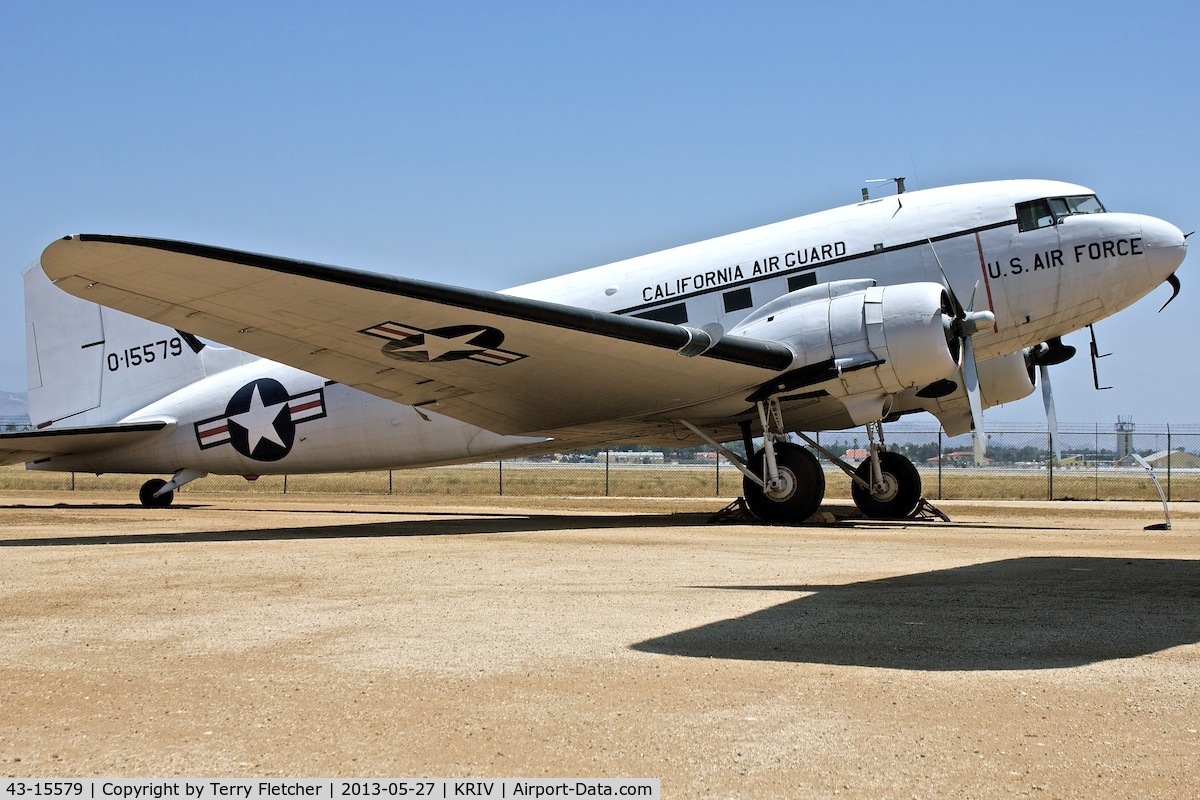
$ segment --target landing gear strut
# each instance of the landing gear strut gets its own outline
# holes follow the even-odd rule
[[[716,449],[744,474],[743,489],[746,504],[755,516],[766,522],[802,523],[817,511],[823,498],[826,484],[825,475],[815,456],[806,448],[784,441],[782,415],[777,399],[769,398],[755,402],[763,434],[763,446],[749,461],[730,451],[686,420],[678,421]],[[881,421],[866,425],[870,456],[855,468],[802,432],[796,432],[800,437],[850,476],[853,500],[866,517],[884,519],[911,518],[922,503],[920,474],[905,456],[885,450]],[[749,422],[743,422],[743,436],[750,452]]]
[[[743,473],[743,492],[750,511],[762,521],[795,524],[804,522],[818,510],[825,492],[825,475],[816,458],[807,449],[784,440],[782,414],[777,400],[773,397],[755,402],[763,434],[763,447],[749,459],[744,459],[723,446],[686,420],[679,420],[683,425],[715,448]],[[742,424],[747,454],[751,452],[749,422]]]
[[[901,454],[887,451],[883,442],[883,430],[881,421],[866,425],[870,455],[855,468],[802,433],[797,434],[807,441],[850,476],[852,499],[866,518],[899,519],[912,517],[921,503],[921,481],[919,473],[913,464]]]
[[[816,458],[806,448],[786,442],[777,442],[773,446],[778,480],[763,487],[749,477],[743,477],[743,493],[751,512],[761,520],[768,522],[804,522],[818,510],[825,491],[825,476]],[[751,468],[759,476],[766,476],[765,448],[755,454]]]
[[[906,457],[894,452],[880,451],[878,455],[880,471],[879,482],[872,481],[872,459],[864,460],[856,470],[856,474],[871,485],[870,489],[864,487],[857,481],[851,482],[851,494],[856,505],[868,518],[891,519],[901,519],[911,517],[921,500],[921,480],[917,469]]]

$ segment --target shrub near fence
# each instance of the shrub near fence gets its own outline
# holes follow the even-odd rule
[[[468,496],[679,497],[734,498],[742,493],[742,475],[724,459],[715,459],[708,447],[669,451],[666,463],[632,463],[604,458],[604,451],[563,455],[558,461],[526,460],[421,469],[311,475],[265,476],[252,482],[237,476],[210,476],[183,487],[180,493],[317,494]],[[1091,430],[1068,429],[1060,436],[1061,463],[1049,457],[1049,437],[1043,428],[1000,430],[989,433],[989,463],[979,468],[970,462],[971,437],[946,438],[938,429],[887,426],[888,447],[909,456],[921,474],[925,496],[931,499],[1120,500],[1158,500],[1158,492],[1148,474],[1129,459],[1120,459],[1113,432],[1094,425]],[[1154,472],[1172,501],[1200,501],[1200,432],[1138,431],[1131,439],[1133,450],[1144,457],[1171,451]],[[0,489],[15,491],[85,491],[135,492],[147,476],[37,472],[14,466],[0,468]],[[817,441],[837,455],[864,448],[867,440],[863,431],[823,432]],[[850,479],[823,456],[828,498],[841,500],[850,497]]]

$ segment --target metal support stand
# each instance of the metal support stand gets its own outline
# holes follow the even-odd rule
[[[751,513],[743,498],[738,497],[730,504],[714,514],[708,520],[708,524],[761,524],[759,520]]]
[[[926,498],[922,497],[919,502],[911,517],[916,520],[931,521],[935,518],[939,519],[945,522],[951,522],[950,518],[943,512],[931,504]]]
[[[1169,507],[1167,499],[1151,465],[1142,457],[1135,453],[1131,453],[1132,457],[1136,460],[1139,465],[1148,472],[1161,498],[1164,508],[1165,522],[1145,526],[1143,530],[1171,530],[1172,526],[1169,514]],[[1167,457],[1170,458],[1170,452]]]

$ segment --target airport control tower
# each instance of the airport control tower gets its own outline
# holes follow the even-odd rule
[[[1122,461],[1129,458],[1133,452],[1133,434],[1135,426],[1131,417],[1119,417],[1115,427],[1117,443],[1116,450],[1117,461]]]

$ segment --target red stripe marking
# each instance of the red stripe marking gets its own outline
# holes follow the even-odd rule
[[[989,310],[995,313],[987,267],[983,254],[981,240],[979,232],[975,232],[975,237],[988,300]],[[994,332],[998,332],[998,316],[997,320],[994,324],[993,328]]]
[[[201,438],[207,438],[216,435],[228,432],[228,424],[205,430],[200,433]]]
[[[485,352],[474,355],[474,358],[505,364],[516,360],[515,357],[505,355],[505,354]]]
[[[300,405],[291,405],[290,410],[293,415],[322,405],[320,398]]]
[[[415,329],[400,327],[394,327],[387,324],[381,324],[370,330],[379,331],[388,334],[392,334],[401,335],[407,337],[416,335],[421,332]]]

